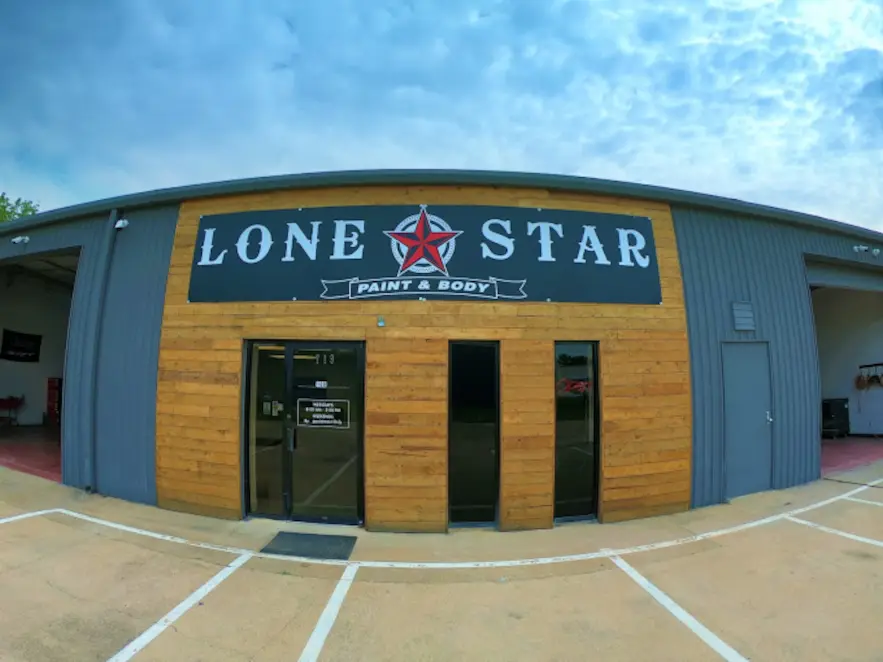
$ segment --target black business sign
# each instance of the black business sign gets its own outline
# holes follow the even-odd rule
[[[2,332],[2,341],[0,341],[0,359],[17,362],[38,363],[40,358],[42,339],[42,335],[24,333],[18,332],[4,328]]]
[[[412,206],[354,206],[248,212],[203,216],[200,220],[189,289],[189,302],[362,300],[373,299],[452,299],[661,304],[661,287],[651,220],[645,217],[571,211],[485,206]]]

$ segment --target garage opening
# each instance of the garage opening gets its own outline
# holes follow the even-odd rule
[[[811,291],[819,357],[822,399],[821,472],[824,477],[883,460],[883,292],[812,285]]]
[[[62,462],[61,422],[64,415],[62,398],[69,318],[73,292],[79,259],[79,250],[41,254],[0,262],[0,466],[60,482]]]

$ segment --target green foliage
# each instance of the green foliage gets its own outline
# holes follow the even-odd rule
[[[17,219],[25,216],[29,216],[35,214],[39,211],[39,207],[37,203],[20,198],[13,200],[8,197],[5,192],[0,192],[0,223]]]

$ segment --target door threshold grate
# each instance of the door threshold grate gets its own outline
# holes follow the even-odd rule
[[[262,553],[327,560],[349,560],[357,540],[356,536],[350,536],[285,532],[279,532],[261,551]]]

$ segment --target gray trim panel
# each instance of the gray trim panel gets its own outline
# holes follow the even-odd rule
[[[87,362],[90,367],[88,391],[93,394],[90,411],[86,419],[88,431],[86,444],[85,473],[83,480],[87,490],[97,491],[96,483],[98,422],[98,405],[103,395],[98,388],[99,364],[98,358],[101,347],[101,337],[108,280],[116,232],[114,225],[118,217],[118,211],[114,208],[103,224],[97,267],[93,286],[95,290],[95,309],[94,316],[98,319],[95,332],[89,339],[89,343],[82,348]]]
[[[164,207],[140,210],[126,214],[130,226],[116,232],[108,277],[98,357],[98,399],[96,403],[96,465],[95,486],[99,493],[146,504],[156,504],[156,429],[158,364],[166,286],[178,213],[177,204]]]
[[[872,270],[865,268],[858,268],[853,265],[831,263],[807,259],[807,280],[810,285],[828,287],[879,292],[883,291],[883,270]]]

